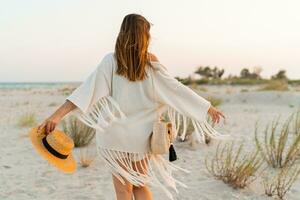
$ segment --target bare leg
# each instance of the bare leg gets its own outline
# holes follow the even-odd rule
[[[115,189],[117,200],[132,200],[132,194],[133,188],[132,184],[125,179],[124,178],[125,184],[125,185],[117,178],[113,175],[113,182]]]
[[[151,192],[148,186],[144,185],[145,186],[134,186],[133,184],[133,189],[134,199],[137,200],[153,200],[153,197]],[[144,159],[136,162],[132,162],[132,165],[134,170],[139,172],[143,174],[146,174],[147,172],[148,164],[146,160]]]
[[[113,182],[116,194],[117,200],[132,200],[133,185],[128,181],[124,178],[122,177],[125,182],[125,184],[122,183],[118,178],[113,175],[112,174],[113,180]],[[120,166],[125,169],[125,168],[119,161]]]

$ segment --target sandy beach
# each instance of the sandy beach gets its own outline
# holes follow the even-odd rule
[[[35,152],[28,138],[28,133],[31,127],[20,127],[17,120],[26,113],[34,113],[38,124],[51,114],[65,100],[66,96],[75,86],[66,85],[49,88],[34,88],[20,89],[6,88],[0,89],[0,167],[0,200],[7,200],[84,200],[109,200],[116,199],[110,173],[104,168],[101,160],[97,159],[87,168],[80,167],[77,148],[74,152],[78,162],[78,171],[73,174],[63,174],[51,166]],[[205,97],[212,97],[221,99],[220,109],[224,112],[227,118],[225,124],[221,123],[217,128],[219,132],[229,134],[237,143],[244,142],[246,152],[255,148],[254,136],[255,124],[259,121],[259,128],[263,129],[267,124],[280,115],[283,120],[298,109],[300,105],[300,88],[294,87],[285,92],[273,91],[258,91],[256,86],[205,86],[198,86],[197,91]],[[209,145],[201,144],[192,147],[188,142],[176,142],[175,146],[179,159],[173,163],[192,172],[188,174],[175,172],[174,176],[183,182],[187,184],[188,188],[178,187],[180,194],[173,196],[179,200],[238,200],[271,199],[265,195],[259,178],[248,187],[244,189],[234,189],[216,179],[206,170],[204,160],[205,156],[212,156],[218,142],[214,140]],[[300,179],[298,179],[293,186],[288,194],[286,199],[297,200],[300,196]],[[156,200],[165,200],[166,196],[155,186],[152,190]]]

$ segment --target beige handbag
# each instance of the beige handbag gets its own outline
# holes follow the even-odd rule
[[[176,160],[177,157],[174,148],[172,144],[174,138],[173,127],[171,122],[167,122],[162,119],[161,115],[160,115],[157,110],[157,117],[153,125],[153,130],[150,137],[150,149],[153,154],[165,154],[169,152],[172,148],[172,152],[169,153],[172,158],[168,159],[171,161]],[[155,102],[158,103],[156,98],[156,94],[154,88],[154,86],[153,77],[151,77],[153,89],[154,97]],[[175,156],[176,158],[174,159],[174,154]]]
[[[150,137],[150,148],[152,153],[155,154],[164,154],[169,152],[169,149],[172,143],[173,139],[172,124],[169,122],[165,122],[158,118],[158,120],[154,122],[153,126],[153,130]]]

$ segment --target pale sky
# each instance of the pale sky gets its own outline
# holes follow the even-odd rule
[[[150,49],[169,70],[175,76],[186,76],[190,74],[200,65],[207,65],[223,67],[227,73],[238,74],[243,67],[251,68],[260,65],[263,69],[262,75],[267,77],[275,73],[280,69],[286,69],[290,78],[300,79],[300,0],[187,0],[183,1],[169,0],[104,0],[0,0],[0,82],[13,81],[83,81],[97,65],[105,54],[113,51],[116,37],[123,18],[126,14],[133,13],[143,14],[154,25],[151,30],[152,38]]]

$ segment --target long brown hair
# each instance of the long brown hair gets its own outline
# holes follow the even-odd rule
[[[152,66],[150,62],[149,63],[150,55],[148,52],[148,48],[150,41],[150,30],[151,24],[143,16],[136,14],[130,14],[125,16],[121,25],[120,31],[116,41],[115,48],[115,55],[117,62],[117,69],[116,73],[125,77],[130,81],[143,80],[147,77],[146,68],[148,64],[151,68]]]

